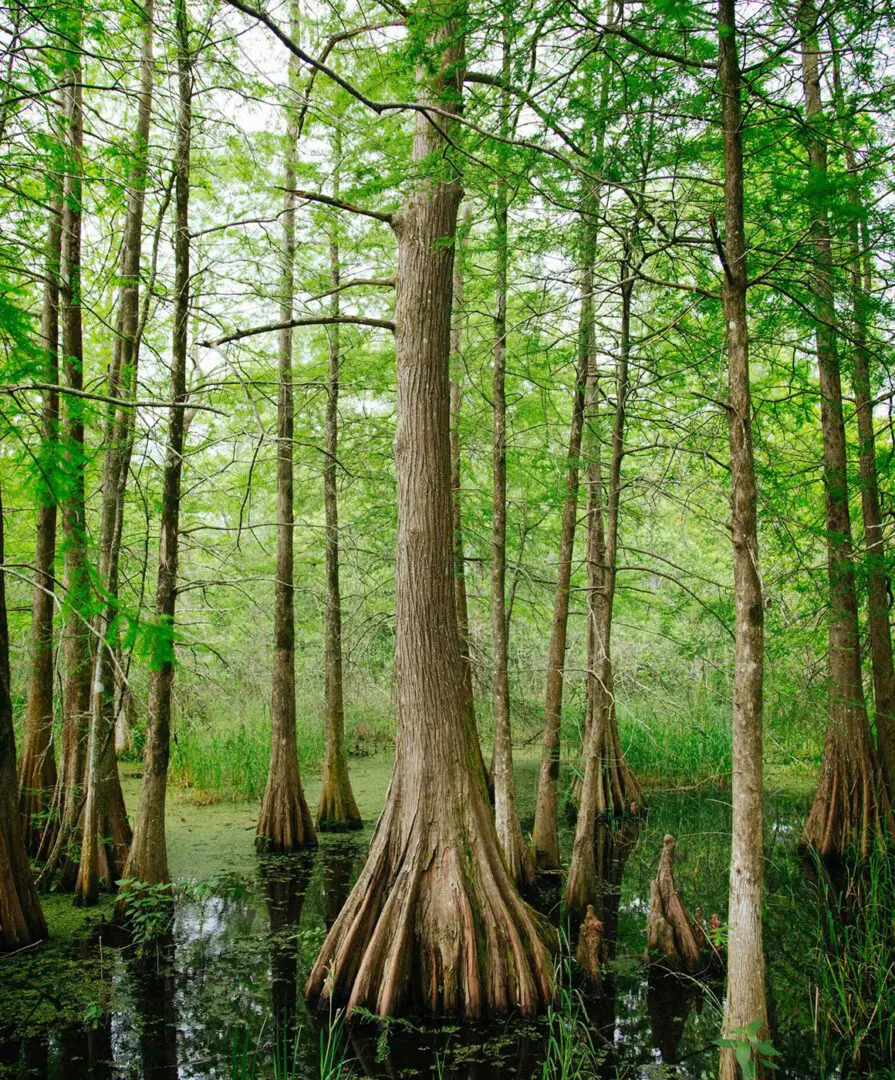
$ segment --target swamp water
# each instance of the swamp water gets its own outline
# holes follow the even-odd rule
[[[87,914],[73,910],[69,896],[50,896],[46,908],[54,940],[33,952],[0,960],[0,1078],[177,1080],[317,1075],[327,1025],[305,1011],[301,989],[318,948],[358,873],[371,832],[321,837],[319,849],[308,855],[259,860],[252,851],[254,806],[196,806],[187,793],[176,792],[168,811],[172,872],[182,882],[170,941],[148,947],[142,960],[114,925],[112,899]],[[716,1076],[722,976],[700,980],[657,976],[644,962],[650,886],[666,831],[678,837],[676,879],[689,910],[726,913],[730,823],[729,797],[710,789],[701,793],[650,793],[650,811],[633,834],[604,848],[607,883],[601,905],[610,956],[601,991],[582,1000],[598,1061],[597,1072],[563,1074],[639,1078]],[[773,1041],[781,1053],[778,1075],[796,1080],[838,1075],[820,1064],[813,1031],[816,895],[795,850],[805,802],[771,794],[768,799],[766,937]],[[508,1020],[487,1025],[351,1024],[343,1040],[351,1075],[375,1077],[541,1078],[549,1023]],[[362,813],[372,825],[385,793],[389,764],[375,759],[352,765]],[[535,771],[525,763],[518,776],[524,830],[530,828]],[[558,885],[541,891],[537,904],[559,924]],[[564,823],[564,851],[571,849],[571,825]],[[311,805],[317,796],[313,780],[307,786]]]

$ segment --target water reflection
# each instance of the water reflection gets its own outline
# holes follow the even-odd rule
[[[219,877],[179,894],[173,931],[148,965],[137,961],[132,946],[93,936],[51,946],[83,977],[77,997],[36,958],[8,958],[3,960],[7,997],[0,983],[0,1024],[6,1024],[6,1041],[0,1034],[0,1080],[139,1080],[196,1080],[231,1077],[232,1033],[240,1031],[258,1062],[257,1080],[273,1078],[276,1047],[299,1042],[300,1076],[317,1076],[318,1019],[307,1015],[302,996],[303,979],[326,931],[339,912],[359,870],[369,835],[323,839],[315,854],[253,861],[243,873]],[[688,901],[709,911],[726,911],[730,813],[724,799],[653,795],[651,813],[643,822],[598,829],[596,857],[604,881],[593,907],[604,926],[602,984],[598,992],[585,992],[589,1025],[602,1056],[601,1076],[645,1077],[670,1066],[681,1080],[712,1075],[717,1063],[718,1009],[709,1006],[722,988],[666,979],[645,965],[645,919],[651,881],[665,831],[679,835],[677,879]],[[427,1026],[351,1024],[345,1036],[356,1074],[377,1078],[433,1075],[439,1063],[444,1077],[462,1080],[540,1079],[545,1050],[545,1025],[511,1018],[488,1024]],[[793,845],[775,844],[768,880],[768,941],[780,941],[768,955],[772,999],[780,1003],[781,1074],[792,1080],[816,1080],[821,1074],[811,1037],[812,1020],[806,1000],[804,962],[816,918]],[[546,885],[536,902],[557,924],[562,920],[559,879]],[[786,821],[787,807],[777,803],[774,819]],[[104,1008],[85,1014],[89,1002],[102,1002]],[[563,848],[570,851],[571,835],[562,833]]]
[[[313,869],[312,857],[305,854],[291,856],[280,856],[266,859],[261,863],[260,872],[269,920],[272,1015],[276,1044],[279,1049],[292,1047],[295,1042],[298,977],[297,971],[298,951],[297,936],[304,902]]]

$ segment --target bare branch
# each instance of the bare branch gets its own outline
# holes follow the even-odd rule
[[[248,337],[295,327],[343,324],[365,326],[395,331],[394,321],[348,315],[341,316],[328,316],[304,317],[282,322],[271,323],[236,332],[215,340],[198,342],[201,348],[215,348]]]
[[[393,217],[392,213],[378,211],[358,206],[326,195],[322,193],[295,189],[288,189],[293,194],[306,201],[318,203],[328,206],[371,218],[391,224]]]

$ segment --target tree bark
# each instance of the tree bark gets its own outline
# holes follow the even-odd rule
[[[21,820],[16,802],[15,734],[13,724],[5,572],[0,572],[0,953],[25,947],[47,936],[47,929],[26,851]],[[4,563],[3,507],[0,495],[0,566]]]
[[[819,783],[802,839],[823,857],[842,857],[852,847],[865,856],[878,836],[895,836],[895,821],[870,731],[862,683],[851,524],[848,501],[846,447],[832,277],[832,257],[827,205],[827,155],[825,139],[817,127],[823,118],[818,57],[817,11],[812,0],[802,0],[799,10],[803,78],[808,136],[809,172],[808,198],[812,217],[811,230],[815,259],[813,290],[815,298],[816,342],[820,383],[830,607],[828,627],[828,726]]]
[[[132,407],[110,407],[107,413],[103,470],[98,577],[103,599],[95,627],[97,640],[93,680],[87,762],[87,790],[82,826],[81,854],[75,893],[78,903],[89,906],[97,901],[101,885],[112,892],[123,873],[131,838],[115,755],[116,651],[120,552],[128,472],[134,435]],[[139,97],[121,260],[121,283],[115,345],[108,379],[108,397],[115,398],[131,394],[136,390],[140,312],[139,289],[143,221],[153,89],[153,0],[144,6]]]
[[[576,381],[568,448],[566,488],[561,527],[558,567],[545,695],[545,716],[532,843],[536,869],[540,872],[557,872],[560,868],[558,821],[558,782],[560,762],[560,732],[572,562],[578,505],[579,473],[587,374],[589,361],[588,334],[582,329],[588,318],[587,311],[592,302],[594,237],[588,236],[583,262]]]
[[[59,440],[59,396],[56,390],[44,392],[42,416],[41,474],[38,483],[37,532],[31,630],[31,661],[21,754],[18,770],[18,803],[27,850],[36,854],[44,826],[51,811],[57,776],[53,733],[54,703],[53,625],[54,613],[57,506],[57,457]],[[57,183],[51,193],[45,264],[45,280],[40,333],[44,350],[43,380],[49,385],[57,385],[59,376],[59,276],[60,270],[62,193]]]
[[[63,708],[61,761],[51,814],[41,838],[39,854],[48,860],[44,873],[49,879],[59,870],[58,885],[67,891],[74,887],[77,870],[76,846],[73,842],[82,805],[87,727],[89,718],[91,661],[89,630],[91,595],[87,564],[85,492],[84,401],[73,395],[65,395],[62,411],[63,489],[60,504],[63,533],[65,620],[62,636],[63,678],[62,694]],[[83,9],[76,3],[66,10],[63,20],[67,46],[64,64],[68,78],[63,93],[65,133],[65,171],[61,225],[62,366],[64,386],[75,391],[83,390],[83,348],[81,294],[82,147],[83,143],[82,63]]]
[[[293,583],[294,479],[293,444],[294,413],[292,376],[292,328],[280,330],[278,360],[277,512],[277,551],[274,626],[274,648],[271,709],[271,758],[267,784],[257,825],[256,846],[261,850],[288,852],[316,845],[316,838],[312,818],[304,794],[299,771],[296,728],[294,595]],[[292,319],[294,283],[295,240],[295,176],[298,121],[291,104],[286,110],[287,126],[285,156],[283,233],[284,245],[280,306],[283,323]],[[298,77],[298,60],[290,55],[289,79],[290,90],[294,92]],[[297,33],[297,3],[291,6],[293,33]]]
[[[431,66],[421,62],[417,77],[422,99],[440,106],[438,128],[418,112],[412,159],[417,180],[393,223],[398,242],[396,305],[398,527],[396,557],[396,671],[398,718],[395,766],[385,806],[358,882],[328,935],[307,982],[307,997],[390,1015],[409,1005],[434,1014],[458,1014],[471,1019],[516,1009],[531,1016],[550,999],[552,975],[545,922],[519,898],[507,873],[483,784],[475,730],[466,697],[454,599],[449,429],[449,349],[453,247],[461,188],[446,147],[455,125],[443,114],[460,109],[463,60],[462,13],[435,2],[417,11],[429,28],[428,49]]]
[[[326,533],[325,660],[325,751],[321,792],[317,815],[317,826],[320,831],[335,832],[361,828],[362,822],[351,787],[345,746],[344,727],[342,628],[339,571],[339,538],[337,479],[338,456],[338,401],[341,357],[340,350],[340,326],[334,323],[329,329],[329,366],[327,384],[327,407],[323,472]],[[340,283],[340,259],[337,231],[338,225],[334,220],[330,251],[332,289],[338,290]],[[333,180],[333,196],[338,199],[341,152],[341,137],[337,130],[333,138],[334,163]],[[334,290],[330,303],[331,313],[337,317],[340,312],[340,293]]]
[[[617,545],[621,479],[628,385],[632,281],[627,242],[620,268],[620,288],[622,304],[616,384],[616,404],[612,436],[607,519],[604,529],[602,466],[598,434],[593,432],[594,445],[588,470],[588,653],[587,716],[585,728],[585,764],[571,865],[566,890],[566,905],[578,913],[597,900],[600,884],[595,848],[595,832],[599,818],[637,812],[642,801],[641,790],[626,762],[618,735],[610,644],[617,564]],[[589,411],[595,411],[598,397],[592,307],[585,326],[589,364]]]
[[[506,373],[507,303],[509,258],[508,186],[503,174],[505,160],[498,164],[495,216],[496,234],[496,307],[494,319],[492,397],[493,424],[492,441],[492,507],[491,626],[493,665],[493,700],[495,735],[493,763],[495,823],[511,879],[522,890],[530,889],[534,883],[534,868],[531,854],[523,843],[514,783],[508,663],[508,631],[506,613],[506,504],[507,494],[505,377]],[[510,70],[509,32],[505,15],[502,46],[504,82],[509,82]],[[510,130],[508,95],[502,92],[500,108],[500,131],[507,138]]]
[[[851,287],[854,396],[858,429],[862,511],[867,574],[868,626],[874,694],[878,757],[890,800],[895,794],[895,673],[889,617],[889,587],[876,455],[868,337],[869,305],[872,286],[872,257],[866,231],[866,211],[857,188],[858,166],[854,148],[845,138],[845,156],[847,171],[853,185],[849,198],[851,209],[847,228],[849,256],[851,264]],[[831,26],[830,31],[833,56],[834,87],[838,112],[843,108],[838,58]]]
[[[174,318],[170,377],[172,406],[170,410],[163,488],[156,601],[157,633],[151,669],[146,739],[143,761],[143,773],[132,843],[122,877],[154,884],[169,882],[165,826],[165,804],[170,746],[170,729],[174,672],[174,628],[176,607],[181,485],[187,400],[186,373],[190,300],[189,198],[192,109],[192,65],[186,0],[175,0],[175,25],[177,49],[178,94],[175,159],[174,305]]]
[[[728,414],[731,469],[731,530],[733,550],[735,603],[735,650],[732,737],[732,840],[728,918],[729,928],[727,988],[724,1024],[726,1038],[758,1021],[762,1037],[767,1033],[767,1014],[762,923],[764,845],[763,840],[763,750],[762,743],[764,626],[762,590],[758,557],[757,496],[752,439],[747,310],[747,246],[744,221],[744,178],[742,140],[741,86],[736,29],[736,0],[718,0],[719,70],[724,148],[725,251],[723,293],[728,369]],[[739,1070],[732,1047],[721,1050],[720,1080],[736,1080]],[[755,1062],[758,1076],[765,1074],[761,1058]]]

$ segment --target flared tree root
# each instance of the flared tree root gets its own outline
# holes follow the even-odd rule
[[[300,782],[296,765],[294,778],[282,778],[272,769],[259,814],[256,836],[256,848],[259,852],[274,853],[287,853],[315,847],[317,842],[313,821]]]
[[[651,905],[647,923],[648,948],[663,966],[671,970],[684,970],[692,975],[704,969],[707,965],[701,953],[701,944],[705,936],[687,913],[675,884],[673,868],[676,841],[672,835],[665,835],[663,843],[663,849],[657,876],[651,885]]]
[[[469,800],[481,806],[467,808],[455,831],[415,814],[402,840],[395,807],[400,798],[393,792],[380,820],[361,876],[331,929],[309,977],[305,991],[309,1002],[365,1010],[384,1017],[415,1009],[437,1016],[461,1016],[470,1020],[517,1011],[531,1017],[544,1008],[552,995],[553,969],[550,946],[556,943],[553,929],[519,897],[508,878],[491,823],[474,819],[489,812],[483,798]]]
[[[847,737],[842,731],[832,728],[827,735],[819,781],[814,800],[800,843],[802,851],[814,851],[822,860],[839,860],[854,852],[864,859],[878,842],[895,840],[895,820],[889,794],[886,789],[869,735],[862,736],[860,727],[854,737]]]
[[[324,775],[317,813],[317,829],[322,832],[343,832],[361,829],[363,824],[352,790],[346,767],[343,763],[340,767],[324,768]]]

